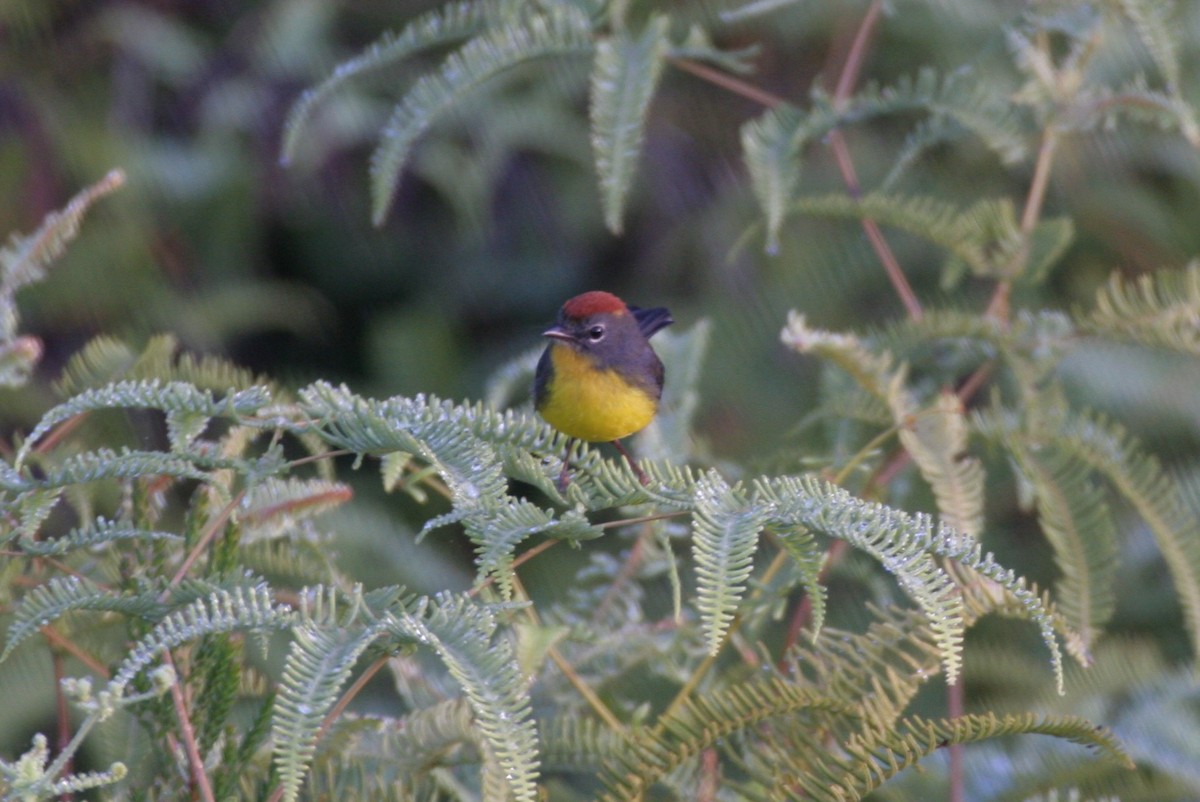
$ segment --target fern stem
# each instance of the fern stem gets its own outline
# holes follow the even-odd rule
[[[882,10],[882,0],[873,0],[858,28],[844,64],[835,89],[834,100],[835,105],[840,107],[851,94],[858,80],[865,57],[868,41],[873,33]]]
[[[919,322],[923,317],[923,309],[895,255],[877,223],[872,218],[862,217],[861,225],[887,276],[911,319]],[[860,23],[837,82],[833,101],[835,107],[840,109],[853,91],[866,56],[867,46],[882,11],[882,0],[874,0]],[[862,196],[861,188],[850,152],[840,128],[834,128],[830,133],[828,139],[834,158],[850,196],[858,200]]]
[[[708,653],[659,718],[659,722],[669,719],[691,696],[701,681],[714,664],[724,645],[730,641],[740,628],[743,619],[740,613],[735,615],[725,632],[721,647]],[[774,577],[783,567],[789,558],[787,552],[780,550],[757,583],[755,595],[761,594],[764,588],[770,584]]]
[[[52,625],[39,628],[39,632],[47,639],[51,646],[62,652],[66,652],[77,659],[96,675],[106,680],[111,679],[111,673],[107,667],[95,657],[85,651],[77,644],[67,638]]]
[[[172,578],[164,592],[161,600],[165,601],[169,589],[178,585],[188,573],[200,554],[211,542],[228,520],[235,508],[247,494],[244,488],[229,501],[209,525],[183,563]]]
[[[1028,254],[1029,238],[1036,227],[1043,208],[1053,161],[1059,139],[1056,129],[1050,124],[1044,129],[1034,168],[1034,172],[1023,210],[1020,224],[1024,243],[1014,256],[1014,260],[1024,261]],[[1007,321],[1010,315],[1011,279],[1004,279],[998,283],[985,313],[987,317],[1000,321]],[[1009,272],[1015,273],[1020,264],[1013,264]]]
[[[851,458],[841,469],[832,480],[833,484],[843,486],[853,471],[886,441],[898,433],[898,427],[894,425],[882,431],[855,453]]]
[[[668,61],[677,68],[690,73],[714,85],[718,86],[767,108],[774,108],[786,102],[784,98],[711,66],[682,57],[668,57]]]
[[[588,686],[556,647],[552,645],[548,648],[547,653],[569,682],[610,729],[619,734],[625,732],[625,727],[592,689]],[[529,601],[529,596],[523,584],[514,573],[512,579],[514,591],[518,598]],[[527,616],[534,625],[540,625],[541,621],[534,606],[530,604],[524,608]]]
[[[205,770],[183,695],[182,686],[183,678],[177,675],[177,680],[171,684],[170,692],[178,720],[180,732],[189,761],[192,766],[194,779],[201,798],[205,802],[215,802],[213,791]],[[163,663],[174,670],[175,666],[169,649],[163,649]]]
[[[349,704],[381,669],[387,665],[389,657],[385,655],[376,659],[356,680],[342,695],[324,717],[315,735],[314,743],[318,743],[335,721],[342,715]],[[279,784],[269,798],[267,802],[279,802],[286,790],[284,784]]]
[[[62,683],[65,676],[62,653],[54,651],[52,655],[54,678],[54,689],[57,723],[57,749],[61,753],[71,741],[71,730],[70,711]],[[68,773],[73,773],[73,755],[64,766],[64,770]]]

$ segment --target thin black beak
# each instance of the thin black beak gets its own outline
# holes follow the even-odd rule
[[[571,334],[561,327],[556,325],[544,332],[542,336],[549,338],[566,341],[572,341],[575,339]]]

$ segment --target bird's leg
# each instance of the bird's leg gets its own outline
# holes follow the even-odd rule
[[[624,457],[636,475],[643,486],[648,486],[650,482],[649,478],[640,466],[619,440],[613,440],[612,443]]]
[[[574,438],[568,438],[563,456],[562,467],[557,483],[558,490],[562,493],[565,493],[570,480],[569,471],[569,457],[572,445],[574,444]]]

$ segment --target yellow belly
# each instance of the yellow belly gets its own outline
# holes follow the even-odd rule
[[[550,352],[554,375],[544,402],[538,411],[545,420],[564,434],[586,441],[609,441],[623,438],[644,428],[653,418],[657,409],[657,400],[642,389],[627,382],[613,370],[596,370],[589,358],[565,346],[555,344]]]

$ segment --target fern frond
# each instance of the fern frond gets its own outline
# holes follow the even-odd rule
[[[249,488],[239,510],[238,519],[243,525],[243,542],[251,542],[256,539],[269,539],[277,537],[295,527],[298,521],[322,514],[348,501],[354,494],[349,486],[339,482],[331,482],[321,479],[280,478],[268,477]]]
[[[553,483],[544,467],[536,470],[530,462],[516,459],[515,450],[529,448],[563,453],[566,441],[542,422],[512,413],[497,413],[483,406],[459,406],[431,397],[395,398],[380,402],[361,399],[345,389],[319,383],[300,391],[305,411],[321,424],[323,435],[329,442],[363,453],[398,451],[418,456],[437,471],[450,489],[455,506],[451,513],[427,521],[423,532],[458,521],[475,545],[479,556],[481,577],[495,576],[506,595],[511,593],[509,566],[517,545],[538,532],[575,540],[595,537],[602,533],[579,516],[556,515],[510,494],[504,468],[523,465],[525,470],[513,474],[553,493]]]
[[[350,612],[338,615],[335,592],[318,589],[305,595],[329,596],[329,609],[316,616],[304,614],[292,629],[293,638],[281,679],[272,715],[273,761],[284,789],[283,800],[295,802],[315,751],[317,735],[324,716],[337,700],[337,695],[358,659],[376,640],[389,631],[391,622],[385,619],[368,622],[358,621],[357,605],[352,600]]]
[[[1088,652],[1115,609],[1115,585],[1118,551],[1118,537],[1113,517],[1101,488],[1093,481],[1092,467],[1076,455],[1065,451],[1053,443],[1038,444],[1018,431],[1009,416],[980,412],[975,415],[976,428],[982,435],[1001,442],[1033,495],[1037,507],[1041,528],[1052,548],[1062,576],[1054,591],[1058,606],[1073,629],[1082,636],[1082,645]]]
[[[466,597],[441,594],[422,610],[397,614],[393,624],[396,632],[431,647],[464,691],[476,718],[477,724],[505,777],[509,792],[517,802],[533,802],[536,798],[536,781],[538,773],[537,732],[529,701],[514,653],[507,639],[495,639],[496,621],[489,610]]]
[[[1013,572],[998,565],[990,554],[984,554],[977,541],[945,526],[935,527],[927,515],[912,515],[885,506],[863,502],[843,490],[812,477],[774,477],[755,480],[752,498],[758,503],[768,505],[771,512],[766,525],[783,527],[801,525],[846,541],[878,559],[911,598],[921,607],[934,630],[949,683],[954,681],[961,665],[961,644],[965,627],[963,599],[957,586],[931,557],[939,556],[962,564],[1001,585],[1039,628],[1051,655],[1058,686],[1062,686],[1062,658],[1055,634],[1055,622],[1041,597],[1031,592]]]
[[[305,132],[318,105],[352,79],[370,72],[392,66],[421,51],[466,39],[479,33],[490,23],[502,21],[507,4],[504,0],[455,0],[418,16],[397,33],[389,31],[352,58],[339,64],[327,78],[301,95],[289,111],[283,130],[283,142],[280,160],[285,166],[294,158],[301,138]]]
[[[289,605],[275,603],[267,585],[218,590],[189,604],[185,608],[169,615],[156,625],[153,630],[135,644],[109,682],[108,688],[115,697],[119,697],[132,680],[164,651],[205,635],[243,630],[260,631],[284,629],[292,624],[295,614]]]
[[[0,249],[0,343],[9,343],[16,335],[17,315],[13,297],[18,289],[43,279],[50,264],[63,253],[67,245],[77,234],[84,215],[97,200],[121,187],[125,180],[124,172],[118,169],[110,172],[103,179],[78,193],[61,210],[48,214],[35,232],[24,236],[13,236],[5,246]]]
[[[850,375],[858,385],[877,399],[886,400],[889,396],[889,390],[897,373],[897,368],[889,352],[877,353],[855,335],[810,328],[804,315],[793,310],[788,313],[788,320],[780,335],[783,343],[799,353],[816,355],[831,361]]]
[[[1165,471],[1155,457],[1147,453],[1122,426],[1098,413],[1066,416],[1053,427],[1050,442],[1081,460],[1108,481],[1134,508],[1152,533],[1169,571],[1181,604],[1185,626],[1195,654],[1200,654],[1200,523],[1184,499],[1179,483]]]
[[[508,21],[472,39],[459,50],[449,55],[438,69],[417,79],[389,118],[381,135],[381,142],[371,157],[372,220],[377,225],[381,225],[390,209],[396,186],[415,140],[469,92],[498,74],[518,64],[535,58],[586,53],[592,49],[591,24],[585,15],[570,6],[554,5],[542,13]]]
[[[1176,21],[1170,18],[1177,13],[1176,3],[1148,0],[1117,0],[1117,4],[1133,24],[1139,38],[1145,46],[1166,84],[1165,105],[1170,111],[1182,134],[1193,147],[1200,147],[1200,125],[1197,121],[1194,109],[1183,94],[1183,74],[1179,53],[1179,38]]]
[[[5,660],[18,645],[41,628],[72,612],[83,611],[117,612],[149,619],[157,619],[166,609],[152,594],[124,595],[101,588],[87,580],[72,576],[52,578],[34,588],[22,598],[15,611],[0,661]]]
[[[772,530],[780,544],[791,558],[799,574],[800,581],[810,600],[811,608],[810,628],[812,641],[816,642],[824,624],[826,609],[826,589],[821,583],[821,576],[826,558],[825,553],[817,547],[811,534],[804,526],[777,527]]]
[[[182,449],[204,428],[209,418],[224,415],[235,417],[254,413],[271,401],[269,391],[262,387],[228,393],[221,401],[216,401],[211,393],[184,382],[151,381],[122,381],[99,388],[85,390],[69,400],[49,410],[30,433],[18,454],[14,464],[18,469],[32,448],[44,435],[63,422],[83,413],[102,409],[125,408],[149,408],[166,412],[174,448]]]
[[[916,717],[906,718],[898,729],[867,731],[843,744],[844,753],[821,753],[806,756],[802,771],[795,760],[779,755],[785,762],[779,769],[774,790],[777,795],[800,792],[809,798],[823,802],[843,802],[848,799],[857,800],[925,757],[948,745],[974,743],[999,737],[1039,734],[1052,736],[1100,751],[1105,757],[1126,768],[1134,768],[1132,760],[1111,732],[1084,719],[1072,716],[1040,716],[1028,714],[1003,716],[970,714],[953,719],[931,720]]]
[[[740,134],[743,156],[755,197],[766,219],[767,253],[775,253],[778,249],[778,237],[787,209],[798,187],[801,173],[800,154],[805,143],[834,128],[832,120],[825,120],[824,129],[799,109],[789,104],[782,105],[743,125]]]
[[[968,428],[960,400],[953,392],[940,392],[931,408],[918,411],[910,394],[903,386],[904,372],[898,374],[889,393],[889,400],[899,431],[900,441],[911,456],[922,476],[932,487],[940,516],[947,525],[972,538],[979,538],[983,529],[984,471],[979,460],[964,455],[967,446]]]
[[[641,35],[635,38],[622,30],[598,42],[593,63],[590,104],[592,131],[591,136],[606,225],[613,234],[621,234],[625,202],[634,176],[641,150],[647,109],[656,89],[668,48],[668,17],[659,15],[652,18]]]
[[[1009,100],[991,93],[984,83],[964,72],[942,77],[933,69],[923,69],[914,77],[905,77],[889,88],[870,84],[837,109],[824,95],[814,91],[812,110],[806,113],[785,103],[743,126],[741,134],[744,155],[754,191],[766,220],[768,251],[775,251],[779,230],[798,186],[800,174],[800,154],[806,144],[820,139],[838,126],[897,112],[922,110],[953,120],[976,135],[1007,163],[1019,161],[1025,153],[1024,134]]]
[[[807,713],[816,713],[851,719],[858,717],[853,707],[833,698],[779,679],[754,680],[691,698],[679,711],[659,720],[655,726],[635,733],[628,749],[621,751],[600,776],[608,791],[600,798],[605,802],[641,799],[653,783],[697,754],[720,740],[751,729],[764,722],[775,718],[803,716]]]
[[[74,528],[63,536],[45,540],[36,540],[26,537],[19,541],[20,550],[25,554],[33,556],[59,556],[78,549],[93,549],[126,540],[147,541],[163,541],[182,540],[182,536],[173,532],[142,529],[117,521],[102,518],[98,518],[88,525]]]
[[[1159,270],[1139,277],[1136,282],[1125,282],[1116,273],[1097,293],[1095,309],[1087,314],[1075,314],[1083,331],[1149,346],[1166,348],[1200,356],[1200,261],[1192,261],[1182,271]]]
[[[852,704],[862,717],[880,727],[892,727],[924,684],[937,675],[941,664],[941,652],[930,623],[920,611],[909,609],[879,609],[871,606],[873,620],[864,632],[829,630],[826,637],[813,640],[811,644],[798,644],[786,655],[797,681],[820,689],[829,696]],[[976,611],[970,611],[973,621]]]
[[[584,772],[595,775],[607,763],[613,761],[628,745],[624,733],[618,733],[595,719],[569,714],[562,714],[548,720],[539,720],[538,727],[543,743],[541,753],[542,766],[549,772]]]
[[[54,509],[64,492],[62,487],[28,489],[18,493],[11,503],[12,507],[17,511],[18,527],[0,537],[0,542],[7,542],[13,537],[18,535],[27,540],[33,538]],[[5,485],[14,479],[17,483],[15,487],[22,487],[24,480],[14,472],[4,477]],[[9,484],[10,489],[14,485]]]
[[[693,514],[693,553],[697,578],[697,607],[701,614],[709,653],[715,655],[721,647],[751,572],[759,533],[766,519],[766,509],[748,503],[744,490],[740,485],[730,486],[716,471],[710,470],[699,479],[694,487],[695,503]]]
[[[159,452],[101,449],[69,456],[49,471],[37,484],[44,488],[62,487],[107,479],[138,479],[150,476],[164,476],[180,479],[209,480],[210,475],[187,459]]]

